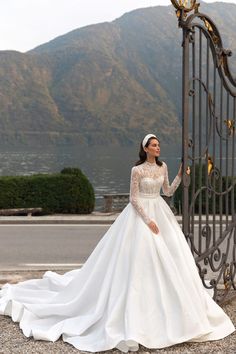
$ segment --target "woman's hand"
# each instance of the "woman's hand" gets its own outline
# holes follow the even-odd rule
[[[155,222],[153,221],[151,221],[151,223],[150,221],[148,225],[149,227],[153,233],[158,234],[159,233],[159,229]]]

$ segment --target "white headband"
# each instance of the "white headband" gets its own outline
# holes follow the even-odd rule
[[[157,139],[157,137],[153,134],[147,134],[144,138],[142,142],[143,149],[147,143],[148,140],[152,137]]]

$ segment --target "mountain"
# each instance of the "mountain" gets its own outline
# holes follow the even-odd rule
[[[24,54],[13,51],[0,51],[0,146],[8,148],[14,146],[57,146],[78,144],[109,145],[126,145],[136,143],[146,132],[154,132],[159,136],[162,143],[171,143],[181,139],[181,31],[177,26],[177,20],[173,6],[159,6],[133,11],[112,22],[93,25],[78,29],[59,37]],[[236,5],[219,3],[209,4],[201,3],[201,11],[207,13],[219,26],[227,47],[236,50],[236,24],[234,20],[236,16]],[[236,61],[234,56],[231,61],[236,70]]]

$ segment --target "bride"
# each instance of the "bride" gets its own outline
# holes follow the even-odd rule
[[[0,292],[0,314],[11,316],[14,321],[18,321],[25,336],[32,336],[37,340],[56,341],[61,335],[63,340],[84,351],[95,352],[117,348],[121,351],[137,351],[140,344],[148,348],[162,348],[183,342],[200,342],[221,339],[234,332],[235,328],[230,319],[202,285],[193,256],[178,223],[169,207],[160,195],[160,188],[167,195],[172,195],[181,181],[181,167],[173,183],[169,185],[167,165],[159,160],[160,150],[159,141],[155,135],[149,133],[141,142],[140,159],[132,169],[130,189],[130,202],[99,242],[81,269],[72,270],[62,275],[49,271],[45,273],[42,279],[29,280],[13,285],[5,284]]]

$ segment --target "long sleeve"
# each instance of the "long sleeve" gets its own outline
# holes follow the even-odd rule
[[[130,201],[133,206],[137,212],[142,218],[145,223],[147,224],[152,220],[146,214],[138,200],[139,190],[139,186],[140,176],[139,172],[136,167],[133,167],[131,171],[130,191]]]
[[[163,193],[167,196],[172,196],[180,184],[181,180],[181,176],[180,178],[177,174],[176,176],[171,185],[170,186],[168,175],[168,169],[166,164],[165,163],[165,168],[164,181],[162,187]]]

